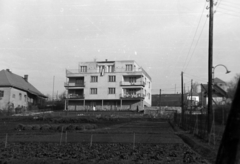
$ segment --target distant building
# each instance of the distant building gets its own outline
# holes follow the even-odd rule
[[[164,110],[165,111],[169,111],[167,110],[173,111],[173,110],[178,112],[181,113],[182,101],[182,94],[161,94],[161,97],[159,94],[156,94],[152,95],[152,106],[160,107],[158,109]],[[184,104],[186,107],[187,98],[187,94],[184,94]]]
[[[15,111],[15,108],[26,108],[30,105],[36,105],[42,102],[43,98],[48,98],[44,95],[28,82],[28,75],[24,75],[24,77],[22,77],[13,73],[12,73],[9,69],[0,71],[0,110],[5,110],[10,108]]]
[[[228,88],[228,87],[227,83],[222,80],[218,78],[214,78],[213,83],[220,87],[222,89],[226,92],[227,92]]]
[[[68,110],[135,110],[141,110],[145,107],[151,106],[151,89],[152,83],[151,78],[143,68],[139,66],[136,62],[132,60],[116,61],[109,61],[80,62],[78,65],[78,69],[74,70],[66,70],[67,81],[64,85],[67,90],[67,97],[66,95],[67,106],[66,104]]]
[[[228,97],[226,91],[219,86],[220,85],[214,84],[213,85],[212,95],[213,99],[213,105],[219,105],[226,104],[228,100],[227,99]],[[201,104],[204,106],[208,105],[208,84],[201,84],[201,88],[200,99]]]
[[[161,106],[176,107],[180,107],[182,106],[181,99],[182,94],[161,94],[161,98],[159,94],[155,94],[153,95],[152,96],[152,106]],[[187,99],[187,95],[185,93],[184,95],[184,101],[185,103]]]

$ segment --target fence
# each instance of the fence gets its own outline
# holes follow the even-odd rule
[[[203,139],[208,140],[207,123],[208,123],[207,118],[207,111],[208,110],[204,109],[202,110],[194,111],[190,112],[189,110],[185,110],[185,112],[183,116],[183,121],[182,118],[182,114],[180,113],[175,113],[174,116],[174,123],[178,125],[180,128],[193,134]],[[221,136],[224,130],[225,125],[227,121],[227,117],[228,117],[230,107],[228,106],[214,106],[212,114],[210,117],[211,119],[211,130],[210,135],[216,135]]]

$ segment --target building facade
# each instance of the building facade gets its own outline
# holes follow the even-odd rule
[[[151,78],[143,68],[139,66],[136,62],[132,60],[120,61],[109,61],[80,62],[78,65],[78,69],[74,70],[66,70],[66,74],[67,80],[64,85],[67,91],[66,102],[66,108],[69,110],[143,110],[145,106],[151,106],[151,89],[152,83]]]
[[[0,110],[12,110],[12,112],[15,112],[17,107],[18,108],[29,109],[29,106],[35,106],[39,104],[47,97],[40,92],[32,85],[28,82],[28,74],[23,77],[20,76],[15,74],[8,69],[0,71]]]

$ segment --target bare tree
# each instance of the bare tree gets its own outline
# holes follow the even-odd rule
[[[240,73],[236,74],[234,78],[229,82],[228,83],[228,87],[229,87],[227,91],[228,97],[232,99],[233,99],[234,96],[237,88],[237,84],[240,78]]]
[[[198,82],[194,82],[192,85],[192,91],[193,95],[197,95],[199,91],[198,92],[199,83]]]

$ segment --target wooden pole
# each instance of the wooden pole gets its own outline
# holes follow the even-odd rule
[[[92,147],[92,145],[93,135],[91,133],[90,143],[90,147]]]
[[[62,142],[63,129],[63,125],[62,128],[60,140],[60,146]]]
[[[6,133],[5,146],[5,148],[7,148],[8,138],[8,134]]]
[[[133,151],[135,148],[135,132],[133,135]]]
[[[192,97],[193,85],[192,87],[193,83],[192,85],[193,81],[192,79],[191,82],[191,102],[190,106],[191,104],[191,109],[190,113],[192,116],[192,105],[193,105],[192,101]]]
[[[65,143],[67,143],[67,132],[66,130],[65,137]]]
[[[159,101],[159,107],[161,113],[161,90],[160,88]]]
[[[213,0],[209,0],[210,4],[209,11],[209,39],[208,56],[208,103],[207,120],[207,127],[208,135],[210,134],[211,128],[211,122],[212,104],[212,78],[213,60],[213,11]]]
[[[181,104],[182,112],[181,110],[182,116],[182,125],[183,127],[184,113],[184,99],[183,95],[184,97],[183,90],[183,72],[181,72],[181,93],[182,91],[181,95],[182,93],[181,98]]]

